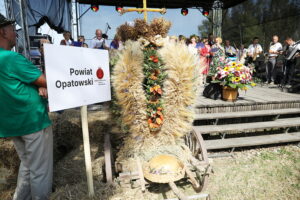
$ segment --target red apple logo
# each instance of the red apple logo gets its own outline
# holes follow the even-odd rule
[[[102,68],[98,68],[97,72],[96,73],[98,79],[102,79],[104,76],[104,70],[103,72]]]

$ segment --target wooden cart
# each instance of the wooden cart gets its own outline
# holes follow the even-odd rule
[[[195,159],[193,159],[191,166],[187,166],[190,170],[194,178],[188,178],[188,176],[181,180],[181,182],[188,181],[192,183],[193,187],[197,193],[204,191],[208,183],[209,176],[211,169],[208,159],[207,151],[203,140],[202,135],[193,130],[185,136],[185,143],[190,149]],[[137,171],[133,172],[128,172],[120,171],[120,167],[115,166],[112,152],[112,147],[109,134],[106,134],[105,137],[104,147],[105,159],[105,167],[106,179],[107,183],[112,183],[114,178],[116,177],[120,183],[122,187],[127,187],[129,186],[133,188],[141,187],[142,191],[145,191],[148,186],[150,186],[150,182],[144,179],[142,170],[142,166],[139,160],[137,160]],[[195,199],[204,198],[209,199],[209,194],[204,194],[196,194],[188,197],[188,199]],[[118,176],[114,175],[118,174]]]

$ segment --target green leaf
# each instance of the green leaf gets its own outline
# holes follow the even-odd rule
[[[239,89],[240,87],[241,89],[244,88],[244,84],[239,84],[237,85]]]
[[[211,83],[221,83],[223,81],[218,80],[215,80],[211,81]]]
[[[235,89],[236,87],[237,89],[237,85],[235,84],[229,83],[228,86]]]

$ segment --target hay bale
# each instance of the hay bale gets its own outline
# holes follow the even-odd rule
[[[14,173],[15,173],[19,170],[18,169],[20,162],[16,151],[14,147],[13,143],[11,139],[4,138],[0,138],[0,167],[1,167],[5,168]]]

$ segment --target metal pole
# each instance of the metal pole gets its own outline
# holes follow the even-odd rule
[[[4,0],[5,7],[6,15],[9,19],[10,17],[9,13],[8,0]]]
[[[213,19],[213,23],[212,21],[213,25],[213,35],[216,36],[216,11],[217,10],[213,9],[213,17],[212,15]]]
[[[75,9],[76,17],[75,15],[76,19],[76,28],[77,38],[78,40],[79,32],[79,25],[78,10],[78,4],[76,0],[75,3]]]
[[[30,55],[29,52],[30,48],[29,35],[28,31],[27,14],[27,4],[26,0],[19,0],[20,4],[20,16],[22,29],[23,41],[23,47],[24,49],[23,54],[26,58],[30,59]]]
[[[5,0],[4,3],[5,1],[6,15],[9,19],[14,19],[15,21],[15,18],[13,10],[12,1],[10,0]],[[18,37],[17,40],[16,44],[14,48],[14,51],[17,51],[18,49],[18,39],[19,41]]]
[[[212,7],[213,13],[213,35],[217,37],[222,37],[222,14],[223,2],[219,0],[215,0]]]

